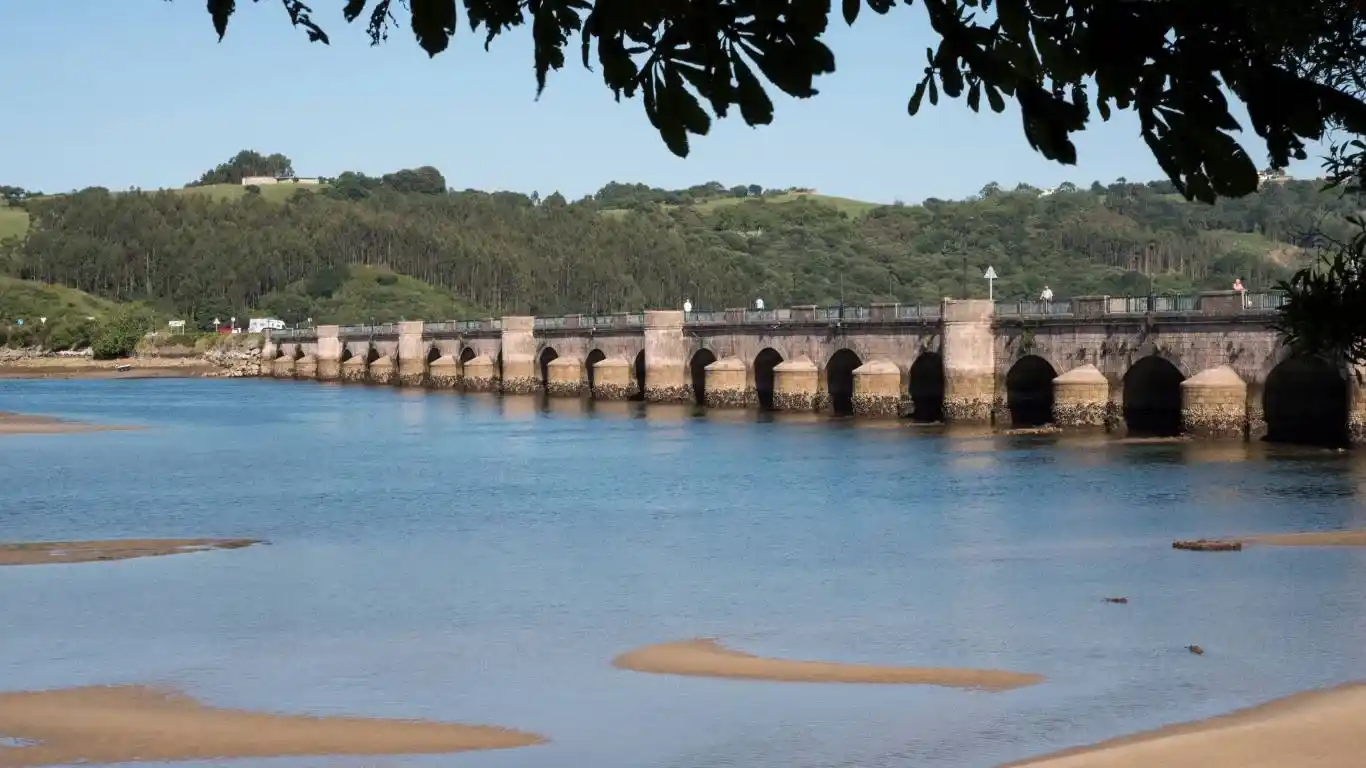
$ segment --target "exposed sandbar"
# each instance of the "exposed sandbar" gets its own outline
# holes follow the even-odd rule
[[[1018,763],[1006,767],[1059,768],[1281,768],[1312,765],[1316,768],[1359,768],[1366,758],[1366,686],[1357,684],[1328,690],[1303,693],[1210,719],[1153,730]]]
[[[0,543],[0,566],[82,563],[160,556],[224,549],[237,549],[264,542],[254,539],[197,538],[193,539],[119,539],[109,540]]]
[[[0,435],[33,434],[52,434],[140,429],[141,427],[109,425],[100,425],[62,419],[50,416],[17,414],[8,412],[0,412]]]
[[[997,670],[926,667],[885,666],[816,661],[799,661],[765,658],[729,649],[710,639],[695,639],[647,646],[618,656],[611,663],[618,668],[648,673],[788,682],[831,683],[914,684],[1002,691],[1038,683],[1044,679],[1041,675]]]
[[[1241,538],[1244,543],[1274,546],[1320,547],[1329,546],[1354,547],[1366,546],[1366,530],[1355,530],[1353,531],[1334,531],[1255,535]]]
[[[217,371],[218,367],[199,357],[141,357],[111,360],[95,360],[84,357],[57,357],[45,356],[0,362],[0,379],[128,379],[196,377]]]
[[[99,686],[60,690],[0,694],[0,735],[19,740],[24,746],[0,748],[0,768],[23,768],[81,763],[159,762],[297,756],[429,754],[529,746],[545,742],[539,735],[491,726],[477,726],[420,721],[273,714],[209,707],[181,694],[137,686]]]

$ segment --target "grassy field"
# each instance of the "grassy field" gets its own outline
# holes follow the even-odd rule
[[[470,304],[441,288],[410,277],[375,267],[351,266],[349,277],[328,298],[307,297],[305,284],[297,284],[263,297],[259,304],[262,312],[283,314],[286,306],[301,314],[306,313],[317,323],[361,324],[394,322],[409,319],[423,319],[431,321],[466,319],[489,316],[487,312]]]
[[[765,204],[778,205],[792,203],[802,199],[831,207],[843,212],[852,217],[858,217],[886,204],[811,193],[783,193],[785,194],[767,195],[757,198],[747,198],[725,197],[702,201],[693,205],[696,210],[705,212],[755,201],[761,201]],[[603,211],[604,216],[624,216],[628,211],[621,209],[611,209]]]
[[[170,190],[181,194],[210,197],[216,200],[234,200],[239,199],[246,195],[246,187],[239,184],[219,184]],[[320,191],[326,185],[308,185],[279,184],[260,186],[261,197],[266,200],[277,202],[283,202],[300,189],[312,192]]]
[[[54,318],[68,315],[80,317],[98,316],[112,309],[116,304],[71,288],[8,277],[0,277],[0,320],[7,321],[22,318],[29,322],[36,322],[36,318],[43,316]]]
[[[29,218],[26,211],[7,207],[0,207],[0,241],[10,237],[24,237],[27,231]]]

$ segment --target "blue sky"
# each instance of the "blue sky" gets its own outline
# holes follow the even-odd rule
[[[812,186],[825,193],[885,202],[964,197],[992,180],[1009,187],[1021,181],[1039,186],[1162,177],[1128,114],[1092,126],[1081,138],[1079,164],[1068,168],[1046,161],[1028,149],[1015,114],[974,114],[960,102],[943,102],[911,119],[904,111],[931,39],[922,7],[901,8],[886,18],[866,12],[852,30],[837,22],[826,40],[836,52],[838,72],[819,80],[820,96],[803,102],[776,95],[777,115],[772,126],[750,130],[736,116],[715,125],[710,136],[695,140],[690,158],[677,159],[664,147],[635,100],[616,104],[598,76],[571,62],[537,102],[529,37],[523,32],[503,37],[488,54],[466,27],[448,52],[429,60],[402,28],[383,46],[372,49],[362,27],[341,21],[341,0],[316,0],[312,4],[333,45],[309,44],[275,1],[241,2],[226,39],[218,44],[201,0],[11,0],[0,25],[0,66],[6,121],[0,124],[0,182],[53,193],[96,184],[115,189],[180,186],[244,147],[291,156],[300,175],[332,175],[351,169],[374,174],[426,164],[440,168],[452,186],[583,196],[612,180],[675,188],[711,180],[769,186]],[[1292,165],[1293,175],[1318,176],[1316,159]],[[1246,145],[1261,162],[1265,155],[1254,134]]]

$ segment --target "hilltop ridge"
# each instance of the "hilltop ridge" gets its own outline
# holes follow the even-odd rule
[[[0,273],[73,287],[112,301],[141,301],[199,320],[266,310],[290,322],[365,322],[381,314],[396,320],[421,310],[431,320],[481,315],[624,311],[679,305],[688,297],[698,309],[749,305],[758,297],[770,305],[935,301],[944,296],[986,294],[980,270],[993,266],[998,298],[1035,297],[1046,283],[1058,295],[1184,292],[1226,287],[1238,276],[1253,290],[1266,289],[1312,257],[1316,232],[1335,232],[1354,205],[1310,180],[1268,182],[1258,194],[1208,205],[1185,202],[1168,182],[1063,185],[1053,190],[987,184],[971,199],[888,205],[828,196],[812,190],[709,183],[677,190],[614,182],[575,202],[558,194],[452,191],[440,172],[425,166],[378,176],[346,172],[314,186],[217,184],[213,175],[181,190],[112,192],[99,188],[20,200],[20,208],[0,209],[0,228],[11,235],[0,249]],[[408,299],[370,290],[366,302],[339,301],[306,287],[352,266],[403,277]]]

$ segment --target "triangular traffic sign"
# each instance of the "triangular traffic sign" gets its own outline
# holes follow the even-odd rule
[[[989,266],[988,267],[984,275],[984,279],[992,280],[995,279],[999,279],[993,267]]]

